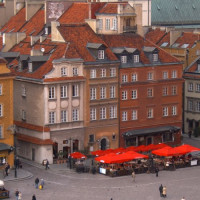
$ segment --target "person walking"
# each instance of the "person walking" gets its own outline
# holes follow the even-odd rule
[[[32,197],[32,200],[36,200],[36,198],[35,193]]]
[[[159,188],[160,196],[161,197],[163,197],[163,188],[162,183]]]
[[[18,188],[15,192],[15,194],[16,200],[18,200],[19,193]]]
[[[22,193],[20,191],[18,195],[18,200],[22,200]]]
[[[41,179],[41,183],[40,184],[42,190],[44,187],[44,179]]]
[[[133,170],[132,175],[133,182],[135,182],[135,172]]]
[[[5,171],[7,177],[9,172],[10,167],[11,166],[7,163],[6,162]]]
[[[166,198],[167,196],[167,189],[165,185],[163,188],[163,197]]]
[[[39,179],[37,177],[35,180],[35,188],[38,189]]]
[[[158,177],[159,170],[157,166],[155,169],[156,177]]]
[[[49,163],[48,159],[46,159],[46,163],[45,168],[46,170],[49,169]]]

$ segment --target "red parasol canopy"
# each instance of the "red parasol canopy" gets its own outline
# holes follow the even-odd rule
[[[129,151],[133,151],[137,148],[134,146],[130,146],[126,148],[125,151],[125,152]]]
[[[145,147],[145,145],[141,145],[137,147],[136,147],[134,151],[138,151],[136,152],[140,151],[144,151]]]
[[[87,158],[85,155],[79,152],[73,152],[75,153],[71,153],[70,156],[75,159],[86,158]]]
[[[152,151],[153,154],[160,156],[166,156],[164,157],[169,156],[179,155],[180,153],[175,149],[171,147],[164,147],[164,148]]]
[[[175,147],[174,149],[179,152],[181,153],[179,154],[185,154],[196,151],[200,151],[200,149],[187,144],[185,144],[178,147]]]

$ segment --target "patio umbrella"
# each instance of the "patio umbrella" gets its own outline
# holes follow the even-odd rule
[[[94,151],[90,154],[97,156],[101,155],[103,151],[104,150],[96,150],[98,151]]]
[[[178,155],[181,154],[175,149],[171,147],[164,147],[164,148],[152,151],[152,155],[153,154],[160,156],[166,156],[164,157]]]
[[[146,152],[144,151],[149,151],[154,149],[156,145],[152,144],[145,146],[142,151],[143,151]]]
[[[174,149],[179,152],[181,153],[179,154],[185,154],[196,151],[200,151],[200,149],[187,144],[185,144],[178,147],[175,147]]]
[[[83,154],[79,152],[73,152],[75,153],[71,153],[70,156],[75,159],[85,158],[87,157]]]
[[[136,147],[134,151],[135,151],[139,152],[137,151],[143,151],[144,150],[146,146],[145,145],[141,145],[137,147]]]
[[[128,151],[133,151],[137,148],[134,146],[130,146],[125,149],[126,153]]]
[[[95,158],[96,161],[104,163],[109,163],[107,162],[111,160],[109,159],[111,159],[115,156],[117,155],[114,153],[110,153],[102,156],[100,156]]]

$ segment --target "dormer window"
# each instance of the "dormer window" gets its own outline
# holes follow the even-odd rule
[[[158,53],[153,53],[153,62],[157,62],[158,60]]]
[[[3,33],[2,44],[5,45],[5,33]]]
[[[48,27],[45,27],[45,35],[48,35]]]
[[[28,72],[33,72],[33,69],[32,62],[29,62],[28,65]]]
[[[18,66],[19,71],[22,71],[22,63],[23,62],[19,61]]]
[[[133,62],[135,63],[139,63],[139,55],[134,55],[133,58]]]
[[[67,76],[67,68],[66,67],[62,67],[61,70],[61,76]]]
[[[104,59],[104,50],[98,50],[98,59]]]
[[[200,72],[200,60],[198,60],[197,63],[197,71]]]
[[[121,56],[121,63],[127,63],[127,56]]]

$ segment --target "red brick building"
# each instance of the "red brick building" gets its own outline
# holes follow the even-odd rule
[[[181,140],[180,141],[182,122],[182,66],[181,62],[157,46],[138,35],[133,34],[125,35],[111,35],[113,36],[104,35],[104,39],[115,54],[121,61],[120,72],[119,71],[120,83],[119,91],[120,105],[120,114],[119,118],[120,122],[120,146],[141,145],[147,145],[152,143],[157,144],[163,142],[173,145],[179,144]]]

